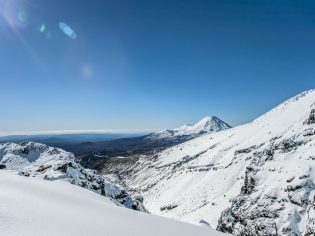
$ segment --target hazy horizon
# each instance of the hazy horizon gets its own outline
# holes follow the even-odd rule
[[[118,130],[64,130],[44,131],[27,131],[21,132],[17,131],[5,132],[0,132],[0,137],[13,136],[37,136],[44,135],[42,136],[49,135],[61,135],[90,134],[98,135],[107,134],[135,134],[139,133],[139,134],[143,133],[147,133],[157,131],[157,129],[152,129],[132,130],[122,130],[116,129]]]

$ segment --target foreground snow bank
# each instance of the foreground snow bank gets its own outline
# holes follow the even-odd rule
[[[146,209],[144,208],[142,203],[143,199],[139,194],[133,192],[131,193],[117,183],[113,183],[109,179],[90,170],[84,169],[82,166],[75,162],[75,158],[73,154],[58,148],[50,147],[46,145],[32,142],[24,142],[20,144],[10,143],[0,144],[0,164],[4,165],[7,169],[19,171],[19,174],[28,177],[35,177],[42,178],[46,180],[52,180],[62,179],[79,186],[90,190],[102,195],[110,198],[114,202],[125,206],[125,207],[146,212]]]
[[[31,236],[44,235],[48,236],[51,235],[65,236],[74,235],[79,236],[84,235],[113,235],[117,236],[122,235],[135,235],[139,236],[144,235],[179,235],[183,236],[188,235],[200,235],[217,236],[224,235],[207,228],[195,226],[151,215],[117,206],[107,198],[95,193],[71,184],[63,180],[47,181],[37,178],[27,178],[16,175],[16,173],[5,170],[0,170],[0,234],[4,236],[33,235]]]

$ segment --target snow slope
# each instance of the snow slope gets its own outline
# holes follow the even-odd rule
[[[209,116],[204,118],[195,124],[193,125],[187,125],[187,124],[175,129],[163,130],[152,134],[148,136],[148,139],[154,139],[152,140],[161,139],[173,139],[180,138],[188,140],[206,133],[215,132],[216,132],[230,128],[232,127],[226,123],[215,116]]]
[[[4,236],[56,236],[67,236],[71,235],[82,236],[90,235],[97,236],[124,236],[129,235],[142,236],[146,235],[155,236],[155,235],[172,236],[176,235],[187,236],[199,235],[218,236],[222,234],[205,227],[196,226],[159,217],[117,206],[107,198],[87,190],[71,184],[63,180],[47,181],[37,178],[28,178],[19,176],[12,172],[0,170],[0,234]]]
[[[55,180],[62,179],[74,184],[108,197],[118,204],[121,204],[128,208],[142,211],[146,211],[142,203],[142,198],[139,194],[129,191],[118,184],[119,183],[114,183],[109,179],[90,170],[84,169],[82,166],[75,162],[75,158],[73,154],[58,148],[50,147],[46,145],[32,142],[25,142],[20,144],[10,143],[0,144],[0,164],[6,165],[6,168],[12,170],[18,170],[20,175],[28,177],[36,177],[48,180]]]
[[[315,235],[315,204],[314,200],[315,190],[315,90],[310,90],[286,101],[269,112],[248,124],[219,132],[205,135],[167,149],[156,155],[149,157],[141,158],[136,165],[121,173],[125,178],[126,184],[140,191],[144,198],[144,205],[152,213],[197,224],[202,219],[209,222],[213,228],[238,235]]]

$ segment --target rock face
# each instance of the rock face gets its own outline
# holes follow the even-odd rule
[[[315,210],[314,206],[315,184],[315,125],[314,121],[315,97],[315,91],[311,90],[303,93],[286,101],[269,112],[248,124],[219,132],[205,135],[165,150],[155,155],[142,158],[132,167],[120,172],[126,184],[139,190],[143,196],[146,208],[153,213],[197,224],[202,218],[218,230],[236,235],[314,235]]]
[[[232,206],[223,211],[218,223],[217,230],[230,233],[234,235],[302,235],[298,228],[302,218],[309,218],[305,213],[312,204],[312,200],[315,188],[314,180],[311,176],[313,171],[313,166],[308,164],[309,156],[300,156],[296,159],[287,156],[300,151],[302,154],[304,150],[299,147],[303,146],[307,146],[310,140],[306,140],[302,137],[297,138],[293,136],[291,140],[275,141],[269,141],[267,149],[257,152],[252,153],[253,157],[245,171],[244,183],[240,194],[232,200]],[[281,155],[283,164],[279,166],[276,165],[272,166]],[[278,183],[271,183],[276,180]],[[302,231],[309,231],[306,228]],[[297,169],[293,169],[296,165]],[[304,164],[297,164],[299,162]]]
[[[313,236],[315,233],[315,198],[312,203],[309,207],[306,213],[307,215],[306,223],[306,227],[305,236]]]
[[[312,109],[308,119],[305,121],[305,125],[306,124],[310,125],[315,123],[315,109]]]
[[[108,197],[118,204],[124,205],[125,207],[141,211],[146,211],[142,203],[143,200],[141,196],[135,193],[131,193],[118,184],[111,181],[107,178],[93,171],[85,169],[80,165],[76,163],[74,155],[61,149],[51,147],[41,144],[30,142],[17,144],[10,143],[0,144],[0,164],[6,165],[8,169],[17,170],[19,174],[28,177],[36,177],[54,181],[52,180],[62,179],[79,186],[88,189],[104,196]]]

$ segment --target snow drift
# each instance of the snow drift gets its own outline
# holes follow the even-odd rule
[[[195,226],[151,215],[137,211],[130,210],[123,207],[119,207],[107,198],[88,190],[68,183],[62,180],[48,181],[38,178],[26,178],[15,174],[6,170],[0,170],[0,234],[4,236],[20,236],[24,235],[41,236],[67,236],[71,235],[82,236],[90,235],[97,236],[111,235],[120,236],[133,235],[142,236],[147,235],[154,236],[167,235],[171,236],[175,235],[188,236],[199,235],[218,236],[223,235],[208,228]]]

